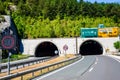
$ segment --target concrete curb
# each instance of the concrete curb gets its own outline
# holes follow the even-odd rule
[[[114,55],[107,55],[114,58],[120,59],[120,56]]]

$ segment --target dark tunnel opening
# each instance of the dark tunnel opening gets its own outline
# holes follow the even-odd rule
[[[51,42],[43,42],[37,46],[35,53],[35,57],[41,57],[54,56],[58,55],[58,48],[55,46],[57,45],[55,45]],[[57,51],[57,52],[56,53],[56,51]]]
[[[103,54],[103,48],[101,44],[96,41],[92,40],[88,40],[84,42],[83,42],[81,46],[80,47],[80,51],[79,51],[81,55],[99,55]]]

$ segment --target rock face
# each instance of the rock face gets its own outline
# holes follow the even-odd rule
[[[1,19],[0,22],[0,30],[4,30],[8,27],[10,27],[10,16],[1,16],[4,18],[0,18]],[[4,19],[4,20],[3,21],[3,19]]]
[[[18,38],[18,34],[17,29],[15,25],[13,20],[12,20],[10,16],[4,15],[3,15],[1,19],[0,17],[0,31],[1,35],[0,36],[9,35],[14,35],[16,38],[16,48],[13,50],[12,51],[16,53],[16,51],[19,51],[19,42],[20,40]],[[3,19],[3,20],[2,21],[2,19]]]

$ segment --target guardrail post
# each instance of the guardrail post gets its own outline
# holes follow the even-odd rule
[[[42,68],[40,71],[42,75]]]
[[[57,69],[59,67],[58,63],[57,65]]]
[[[34,72],[32,72],[32,77],[34,77]]]
[[[55,66],[53,66],[53,69],[55,69]]]
[[[18,66],[16,64],[16,69],[18,69]]]
[[[23,76],[21,76],[21,80],[23,80]]]
[[[48,68],[48,73],[49,71],[49,66]]]

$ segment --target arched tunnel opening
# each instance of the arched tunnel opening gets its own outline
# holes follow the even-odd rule
[[[55,46],[57,45],[55,45],[51,42],[43,42],[39,44],[36,49],[35,53],[35,57],[43,57],[52,56],[50,57],[58,55],[58,48]]]
[[[81,55],[99,55],[103,54],[103,49],[102,45],[98,42],[94,40],[88,40],[84,42],[83,42],[80,47],[80,51],[79,51]]]

